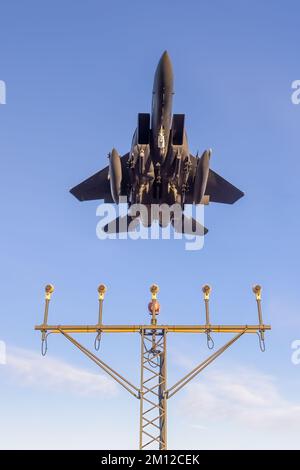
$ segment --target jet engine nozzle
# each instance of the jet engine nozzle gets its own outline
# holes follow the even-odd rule
[[[114,147],[109,155],[109,175],[111,194],[114,201],[117,205],[119,202],[119,197],[121,192],[122,170],[121,161],[120,156],[115,148]]]

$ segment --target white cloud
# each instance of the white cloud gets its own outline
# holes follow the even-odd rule
[[[182,400],[183,411],[193,417],[193,421],[205,426],[210,422],[221,421],[262,430],[266,429],[277,432],[294,431],[299,428],[300,418],[300,402],[293,402],[283,396],[274,378],[255,370],[249,371],[233,365],[227,371],[215,369],[204,373],[198,381],[188,386],[186,395]]]
[[[9,348],[7,352],[7,365],[1,370],[7,372],[19,385],[41,387],[57,391],[64,391],[71,392],[78,395],[97,395],[101,394],[110,395],[115,394],[117,388],[113,380],[100,373],[93,373],[81,368],[75,367],[59,359],[48,357],[44,358],[39,354],[29,350],[17,348]]]

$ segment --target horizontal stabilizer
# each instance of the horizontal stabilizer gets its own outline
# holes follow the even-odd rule
[[[120,216],[117,218],[113,220],[103,227],[103,231],[106,233],[111,233],[109,234],[118,233],[130,232],[134,231],[139,224],[139,219],[135,217],[131,217],[130,215],[126,215],[124,216]]]
[[[193,218],[188,217],[183,214],[182,213],[182,217],[178,219],[172,219],[171,221],[172,225],[174,228],[175,232],[197,236],[201,236],[205,235],[208,231],[208,229],[207,228],[203,226]]]
[[[231,204],[235,203],[237,200],[244,196],[244,193],[212,170],[210,168],[206,187],[205,194],[209,196],[210,201],[213,202]]]

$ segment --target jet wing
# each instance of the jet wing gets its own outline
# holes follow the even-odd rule
[[[210,201],[220,203],[233,204],[239,199],[244,196],[244,193],[219,175],[217,173],[210,169],[206,188],[205,195],[209,195]]]
[[[109,178],[109,166],[108,166],[96,173],[79,184],[71,189],[70,193],[74,195],[79,201],[94,200],[102,199],[106,202],[114,202],[111,195],[110,185]],[[123,176],[122,181],[122,195],[126,186],[127,180],[126,163],[130,154],[128,153],[121,157],[122,171]]]

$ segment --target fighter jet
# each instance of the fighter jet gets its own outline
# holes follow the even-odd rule
[[[128,204],[128,212],[124,225],[124,216],[119,218],[104,227],[105,232],[119,232],[128,230],[129,226],[136,226],[139,222],[148,227],[152,224],[153,218],[151,209],[152,205],[166,204],[171,207],[175,204],[179,205],[184,210],[185,204],[206,204],[212,202],[232,204],[242,197],[244,193],[210,169],[211,149],[205,150],[201,157],[192,155],[189,149],[185,125],[185,114],[172,114],[172,105],[174,92],[173,85],[173,73],[171,61],[167,51],[162,54],[157,66],[154,78],[151,113],[139,113],[137,117],[137,127],[133,135],[130,151],[121,156],[114,147],[108,155],[109,165],[70,190],[73,195],[80,201],[93,200],[103,200],[107,203],[119,204],[121,196],[127,198]],[[193,224],[185,224],[186,215],[182,212],[180,224],[176,223],[174,215],[171,211],[167,224],[171,222],[176,231],[184,233],[206,233],[207,229],[203,227],[195,219],[190,219]],[[136,204],[143,205],[147,208],[147,215],[138,212],[131,214],[131,207]],[[166,222],[159,217],[159,223],[162,227],[166,226]]]

